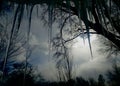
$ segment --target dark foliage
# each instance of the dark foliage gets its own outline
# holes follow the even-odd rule
[[[114,65],[113,71],[111,71],[107,72],[107,79],[105,80],[103,76],[103,75],[100,74],[98,77],[98,81],[96,81],[92,78],[88,79],[90,80],[85,80],[84,78],[80,77],[74,78],[76,79],[71,79],[67,81],[51,82],[47,81],[43,79],[42,80],[42,76],[37,76],[39,75],[36,76],[32,73],[34,72],[27,72],[25,76],[25,80],[24,77],[24,73],[23,69],[20,69],[20,68],[13,71],[14,72],[9,73],[8,77],[6,79],[3,84],[1,82],[0,85],[3,86],[119,86],[120,84],[119,85],[120,75],[120,69],[119,67],[115,67]],[[38,81],[37,79],[36,81],[37,77],[41,78]],[[107,81],[109,82],[106,82]]]
[[[103,75],[100,74],[98,78],[98,86],[105,86],[105,80],[103,76]]]
[[[34,80],[32,79],[34,79],[32,75],[28,74],[25,75],[25,80],[24,77],[24,72],[16,71],[15,71],[10,74],[9,75],[9,76],[6,82],[6,86],[23,86],[23,84],[26,84],[24,86],[33,86],[34,84]]]
[[[113,69],[112,71],[108,71],[107,75],[108,79],[108,84],[111,86],[120,86],[120,66],[119,68],[116,64],[115,66],[114,64]]]

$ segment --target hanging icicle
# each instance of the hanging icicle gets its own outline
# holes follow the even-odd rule
[[[25,67],[23,81],[23,86],[25,86],[26,82],[25,83],[26,79],[26,75],[28,63],[29,53],[30,55],[30,49],[29,51],[30,47],[29,43],[30,37],[30,32],[31,26],[32,14],[34,6],[35,5],[30,6],[29,13],[28,12],[29,16],[28,23],[29,21],[28,25],[27,38],[27,47],[26,52],[25,63]]]
[[[90,31],[88,23],[88,16],[87,11],[88,13],[88,0],[83,0],[85,1],[81,1],[80,5],[81,3],[81,9],[80,7],[81,13],[80,11],[81,17],[82,19],[85,24],[87,33],[88,41],[89,46],[91,55],[91,59],[93,59],[93,55],[92,50],[90,39]]]
[[[48,39],[49,51],[49,55],[51,58],[51,53],[52,45],[51,47],[52,34],[52,30],[53,16],[53,12],[54,8],[53,8],[55,4],[54,5],[54,0],[49,0],[48,3],[48,28],[49,26],[48,31]]]

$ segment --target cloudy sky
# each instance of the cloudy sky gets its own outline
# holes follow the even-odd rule
[[[90,51],[87,39],[85,39],[85,45],[82,38],[78,37],[74,40],[74,43],[70,49],[71,49],[72,57],[73,55],[74,69],[75,75],[73,76],[81,76],[85,78],[91,77],[95,77],[99,75],[97,74],[105,74],[105,72],[111,69],[112,65],[113,58],[106,58],[107,54],[108,53],[102,53],[98,50],[102,48],[100,43],[99,42],[97,35],[93,34],[95,35],[91,35],[91,43],[93,55],[93,57],[91,57]],[[33,10],[33,13],[31,25],[31,29],[30,44],[32,46],[34,46],[34,48],[32,52],[32,54],[30,58],[30,62],[35,66],[37,67],[39,72],[43,75],[45,79],[50,80],[55,80],[57,79],[56,74],[55,62],[52,56],[53,55],[49,56],[49,48],[48,39],[49,41],[48,34],[48,27],[44,25],[42,20],[36,16],[36,14]],[[26,26],[26,19],[24,19],[23,22],[22,28],[25,28]],[[55,35],[56,30],[54,28],[53,31]],[[57,28],[55,23],[55,25],[52,26],[55,28]]]

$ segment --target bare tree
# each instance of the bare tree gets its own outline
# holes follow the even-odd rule
[[[9,73],[10,72],[14,70],[13,68],[14,64],[20,63],[22,64],[18,59],[22,57],[18,56],[26,52],[25,49],[26,43],[27,41],[25,39],[24,34],[20,33],[22,32],[18,30],[13,30],[11,33],[10,28],[12,24],[13,23],[9,20],[13,17],[9,16],[8,18],[8,13],[6,13],[8,12],[4,13],[4,17],[0,16],[2,17],[0,17],[3,21],[0,22],[1,26],[0,24],[0,31],[1,29],[0,34],[0,72],[2,73],[1,77],[1,81],[4,82]],[[19,26],[14,27],[16,28]]]
[[[64,40],[64,42],[70,41],[74,39],[80,35],[83,34],[87,34],[90,50],[92,55],[90,39],[90,34],[94,34],[93,33],[102,35],[103,36],[109,40],[111,41],[112,45],[116,46],[116,48],[120,48],[119,46],[120,42],[120,30],[117,28],[120,28],[119,22],[120,18],[119,14],[120,14],[119,8],[120,8],[118,4],[120,2],[117,0],[116,1],[112,0],[77,0],[73,1],[75,0],[43,0],[45,1],[39,0],[31,1],[23,0],[25,1],[17,0],[7,0],[9,1],[10,1],[12,5],[12,3],[15,2],[18,4],[16,12],[14,19],[14,23],[13,24],[14,26],[17,21],[15,20],[20,20],[18,22],[18,28],[19,28],[21,21],[23,13],[25,13],[20,9],[24,9],[26,5],[27,6],[30,8],[28,11],[29,17],[29,26],[30,28],[32,10],[36,4],[45,4],[47,8],[48,14],[49,15],[48,17],[50,30],[49,31],[50,41],[51,39],[52,29],[51,24],[52,24],[54,20],[59,19],[58,15],[59,16],[62,16],[62,20],[66,20],[66,18],[63,18],[67,15],[69,15],[68,19],[72,19],[71,18],[72,16],[76,16],[78,20],[78,24],[77,24],[74,22],[73,21],[76,31],[71,33],[77,33],[77,35],[75,35],[71,38],[67,40]],[[60,32],[60,34],[63,29],[59,29],[61,30]],[[60,23],[60,24],[62,28],[61,21]],[[28,35],[29,33],[30,29],[29,31],[28,29]],[[3,5],[5,4],[1,2]],[[72,30],[74,30],[73,27]],[[93,30],[93,32],[90,31]],[[5,2],[8,3],[7,1]],[[12,30],[14,29],[13,27]],[[73,20],[69,20],[71,21]],[[63,15],[64,14],[66,15]],[[17,18],[18,16],[18,19]]]
[[[11,33],[10,40],[12,40],[13,31],[15,30],[19,30],[19,28],[24,11],[23,12],[24,7],[29,5],[30,6],[29,15],[29,19],[28,17],[29,22],[29,26],[28,35],[30,31],[31,16],[33,9],[36,4],[45,4],[48,8],[48,17],[50,30],[49,31],[49,35],[50,37],[52,33],[52,24],[54,19],[58,19],[59,18],[57,14],[56,16],[56,13],[60,14],[62,20],[64,20],[64,22],[60,22],[60,28],[59,33],[57,37],[57,41],[53,42],[55,43],[55,47],[58,47],[56,51],[57,51],[56,54],[62,58],[65,60],[60,62],[62,62],[66,61],[68,65],[62,68],[70,68],[71,71],[71,67],[68,67],[69,63],[68,56],[68,52],[65,44],[70,41],[74,39],[82,34],[84,35],[85,34],[87,35],[90,49],[91,52],[90,34],[95,33],[95,34],[99,34],[111,41],[111,43],[119,49],[120,49],[120,45],[119,47],[120,41],[120,19],[120,4],[119,0],[9,0],[5,2],[7,3],[9,2],[14,4],[14,2],[17,3],[17,8],[15,12],[15,18],[14,16],[13,26],[11,30]],[[75,28],[75,32],[73,28],[71,29],[72,33],[74,33],[77,35],[71,35],[73,36],[69,38],[71,39],[64,39],[63,28],[66,24],[67,23],[64,23],[67,19],[72,19],[73,16],[77,17],[78,21],[78,25],[74,22],[73,21]],[[17,28],[13,28],[16,24]],[[69,73],[68,78],[71,77]],[[68,16],[66,18],[66,15],[70,15]],[[91,32],[91,30],[93,31],[95,32]],[[60,61],[60,60],[58,61],[59,63]],[[50,38],[51,41],[51,36]],[[92,56],[92,51],[91,54]],[[4,4],[3,2],[2,4]],[[71,21],[73,20],[69,20]],[[11,44],[11,41],[10,42]],[[9,48],[8,49],[9,51]]]
[[[98,34],[102,35],[108,39],[119,48],[120,41],[119,40],[119,32],[120,32],[118,28],[119,28],[119,10],[120,6],[119,5],[118,6],[119,2],[118,0],[87,0],[69,0],[43,0],[45,1],[39,0],[31,1],[23,0],[25,1],[17,0],[8,0],[11,2],[16,2],[16,3],[25,5],[26,4],[34,4],[32,5],[41,4],[47,4],[48,6],[49,13],[51,17],[54,13],[55,11],[62,10],[60,11],[68,13],[72,15],[76,15],[80,20],[81,22],[82,20],[85,25],[85,30],[87,33],[89,39],[90,29],[93,29]],[[48,18],[51,20],[53,18]],[[84,30],[83,28],[80,29]],[[57,9],[59,10],[56,10]]]

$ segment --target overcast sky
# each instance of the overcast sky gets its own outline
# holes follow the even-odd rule
[[[76,41],[72,47],[71,49],[73,56],[73,60],[75,65],[74,66],[75,75],[77,76],[82,75],[84,77],[94,77],[100,73],[102,73],[111,68],[111,62],[108,61],[105,57],[105,55],[98,53],[99,47],[99,43],[98,45],[96,36],[93,35],[91,38],[92,49],[93,55],[93,59],[91,59],[91,56],[87,40],[87,38],[84,46],[83,40],[79,37],[75,39]],[[51,80],[51,77],[53,80],[57,78],[56,77],[55,72],[56,72],[54,60],[50,57],[49,56],[48,38],[48,36],[47,27],[45,27],[41,24],[42,22],[38,19],[36,18],[32,20],[32,25],[31,31],[32,35],[31,37],[31,41],[30,41],[32,46],[35,46],[35,48],[32,54],[31,59],[31,63],[36,64],[34,65],[38,66],[38,69],[46,79]]]
[[[95,77],[99,75],[101,72],[101,74],[105,74],[106,71],[111,70],[113,58],[106,58],[107,54],[103,53],[99,53],[101,52],[98,50],[102,48],[97,37],[97,35],[92,35],[91,38],[91,43],[93,55],[93,57],[91,57],[90,51],[87,39],[85,39],[85,45],[82,38],[78,37],[74,40],[75,42],[71,48],[71,52],[73,56],[74,68],[75,76],[81,76],[85,78],[91,77]],[[56,74],[55,62],[52,56],[50,58],[49,53],[48,36],[48,27],[44,25],[42,20],[36,16],[35,12],[33,10],[33,13],[31,25],[31,31],[30,42],[31,46],[34,46],[34,51],[33,49],[32,54],[30,58],[30,62],[36,66],[37,66],[39,72],[43,75],[45,79],[50,80],[55,80],[57,79]],[[25,20],[24,18],[23,23],[21,28],[26,28],[26,18]],[[55,34],[56,30],[54,29],[53,30],[53,34]],[[58,28],[56,26],[56,25],[53,25],[54,28]]]

